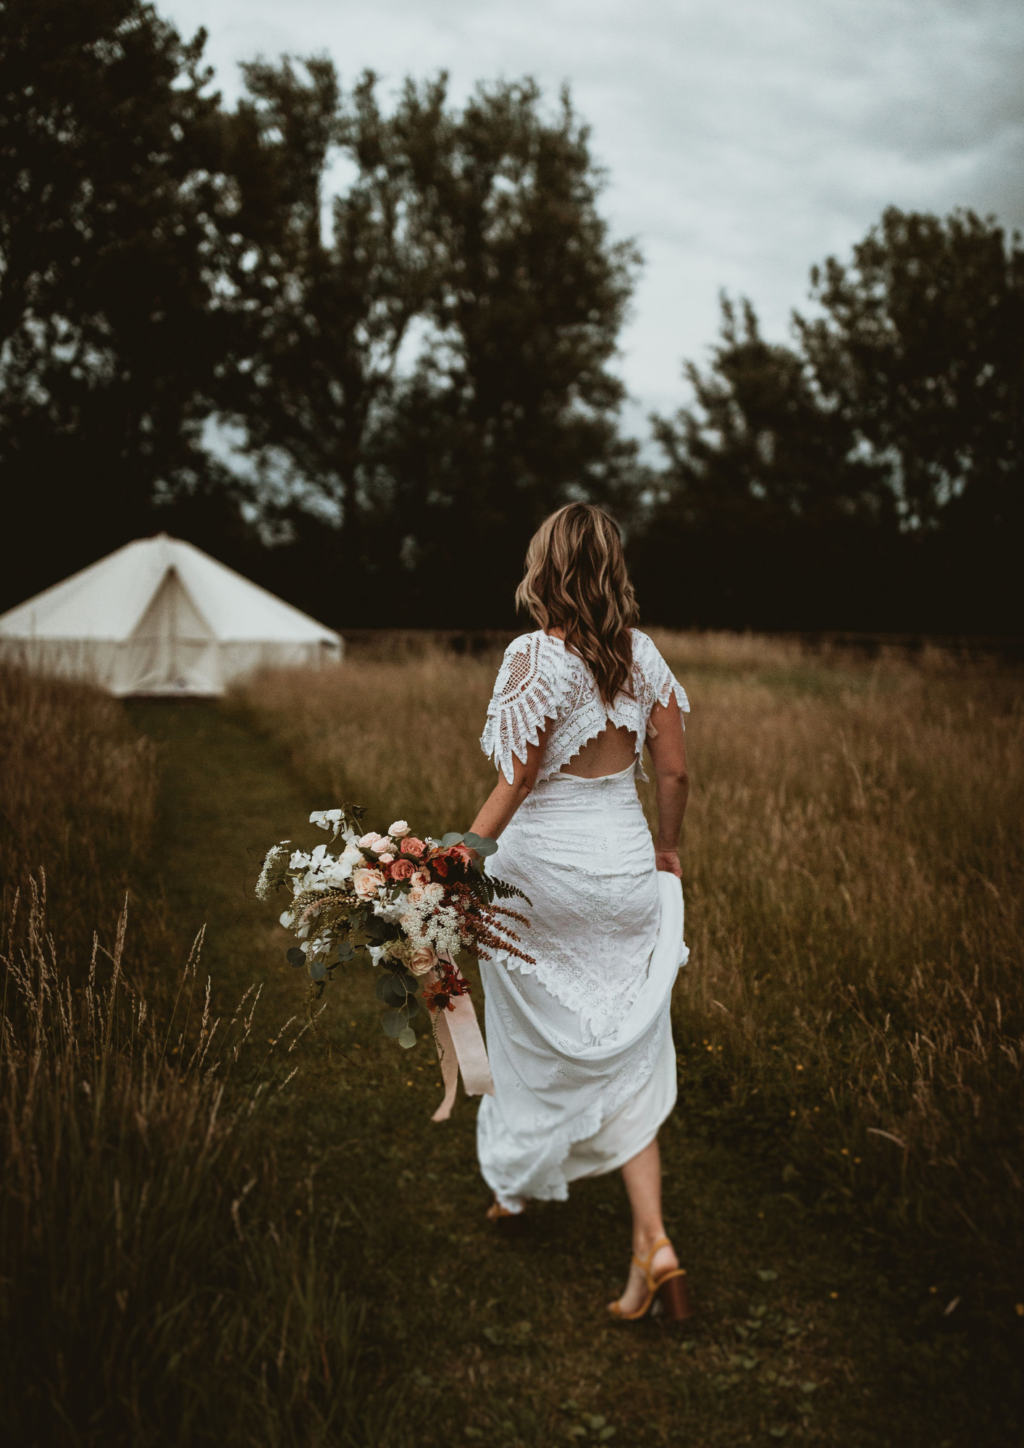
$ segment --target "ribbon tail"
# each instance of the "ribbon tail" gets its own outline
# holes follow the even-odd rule
[[[441,1009],[436,1012],[433,1027],[434,1037],[440,1063],[445,1090],[443,1101],[431,1118],[435,1122],[445,1121],[450,1117],[456,1094],[458,1075],[458,1061],[445,1010]]]
[[[486,1050],[473,1004],[469,994],[454,998],[447,1023],[462,1074],[464,1089],[468,1095],[494,1095],[494,1086]]]
[[[468,1095],[494,1095],[494,1086],[484,1042],[471,998],[468,994],[452,998],[449,1009],[439,1008],[434,1015],[433,1031],[445,1088],[444,1099],[431,1119],[436,1122],[447,1120],[450,1116],[456,1095],[458,1075],[461,1068],[464,1088]],[[431,980],[437,979],[432,972]]]

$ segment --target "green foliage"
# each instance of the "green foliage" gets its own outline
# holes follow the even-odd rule
[[[844,265],[832,258],[810,274],[819,317],[794,316],[794,347],[768,343],[762,338],[752,304],[724,301],[721,339],[707,372],[687,363],[685,373],[695,398],[672,419],[654,418],[654,430],[667,459],[645,535],[634,548],[634,563],[647,604],[660,618],[773,627],[915,627],[1000,631],[1014,613],[1010,576],[1024,521],[1024,250],[994,222],[963,211],[944,219],[889,209]]]
[[[37,577],[45,583],[94,558],[101,548],[152,529],[152,499],[158,486],[187,486],[214,473],[197,443],[217,370],[227,346],[227,317],[217,300],[217,279],[229,247],[223,227],[234,205],[222,164],[224,141],[220,108],[201,63],[203,35],[187,43],[142,0],[3,0],[0,16],[0,335],[4,361],[0,403],[0,464],[9,498],[17,497],[21,524],[10,553],[8,589]],[[36,548],[28,558],[20,544],[26,533],[48,539],[44,577]]]
[[[293,1182],[279,1176],[268,1129],[285,1106],[295,1030],[257,1046],[254,990],[219,1019],[196,951],[174,988],[167,971],[175,949],[159,914],[134,906],[142,928],[128,929],[123,890],[133,892],[153,835],[155,750],[128,725],[122,705],[92,690],[0,671],[1,775],[5,884],[24,882],[18,909],[9,893],[0,934],[0,1313],[0,1415],[6,1442],[59,1448],[271,1443],[376,1448],[400,1441],[395,1394],[380,1385],[364,1339],[364,1313],[337,1245],[338,1205],[321,1210],[307,1182],[297,1211]],[[38,859],[47,865],[49,902],[30,876]],[[322,1223],[315,1236],[303,1225],[314,1207]],[[99,929],[92,941],[85,925],[94,909]]]
[[[918,528],[1011,527],[1019,534],[1024,515],[1024,253],[1019,235],[1009,238],[993,219],[983,220],[968,210],[942,218],[889,208],[844,265],[832,258],[811,273],[814,299],[825,315],[813,320],[796,317],[797,334],[824,403],[847,423],[882,467],[904,522]]]
[[[416,612],[420,622],[447,618],[442,599],[431,615],[431,583],[486,545],[494,564],[475,584],[476,606],[483,614],[506,614],[527,539],[544,514],[573,495],[610,499],[625,478],[634,449],[617,438],[615,420],[623,386],[608,370],[638,261],[631,244],[613,244],[595,206],[601,181],[567,94],[549,116],[532,81],[481,86],[461,110],[448,104],[446,78],[419,86],[408,81],[392,113],[382,110],[372,74],[344,97],[327,62],[307,62],[302,73],[287,63],[246,67],[251,98],[240,107],[240,124],[251,127],[264,168],[297,178],[291,191],[277,191],[291,219],[269,244],[253,247],[233,279],[247,310],[249,347],[233,370],[225,395],[256,456],[276,448],[303,481],[307,501],[343,523],[350,577],[396,570],[423,585]],[[349,188],[333,198],[331,227],[319,226],[326,172],[340,152],[356,169]],[[402,597],[391,591],[372,603],[374,620],[399,621]],[[288,506],[290,525],[308,534],[313,525]],[[253,209],[243,181],[241,218]],[[397,364],[411,346],[414,360]]]
[[[245,94],[232,110],[213,92],[201,32],[187,41],[144,0],[0,0],[0,469],[10,502],[0,561],[0,606],[18,601],[131,538],[163,526],[190,538],[326,620],[354,625],[450,626],[469,560],[488,559],[459,603],[459,623],[508,625],[527,538],[544,515],[571,498],[603,502],[627,523],[644,612],[663,623],[782,628],[842,627],[999,631],[1016,603],[1011,581],[1022,532],[1024,251],[991,219],[887,211],[845,263],[832,257],[811,273],[815,314],[796,318],[790,346],[765,341],[751,305],[724,302],[721,339],[708,368],[685,367],[692,398],[673,419],[653,419],[665,466],[644,468],[618,425],[624,389],[611,367],[640,260],[633,242],[613,240],[599,207],[603,177],[567,92],[551,106],[531,79],[480,84],[461,105],[450,101],[446,77],[407,82],[391,105],[370,73],[346,90],[327,57],[245,64]],[[239,466],[228,467],[208,442],[236,444]],[[343,609],[336,568],[347,568]],[[348,180],[332,195],[340,160]]]

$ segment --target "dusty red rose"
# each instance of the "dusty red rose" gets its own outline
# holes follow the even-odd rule
[[[425,842],[417,837],[408,836],[402,839],[400,846],[402,853],[418,858],[422,856],[426,848]]]
[[[414,873],[414,867],[409,860],[399,859],[390,865],[388,871],[389,878],[393,881],[401,881],[410,879]]]

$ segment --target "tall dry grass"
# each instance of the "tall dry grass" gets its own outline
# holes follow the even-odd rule
[[[288,1082],[297,1030],[276,1031],[272,1049],[252,1043],[255,997],[246,998],[229,1022],[212,1019],[198,952],[183,971],[176,1000],[147,1002],[146,981],[159,984],[170,971],[157,930],[129,955],[123,889],[150,836],[155,797],[154,751],[134,737],[118,705],[89,690],[36,681],[7,671],[0,679],[6,759],[18,777],[4,779],[4,862],[13,884],[0,935],[0,1424],[6,1443],[45,1448],[51,1445],[338,1444],[361,1448],[397,1441],[393,1391],[377,1389],[361,1337],[362,1308],[344,1294],[344,1263],[333,1260],[330,1222],[322,1222],[316,1241],[295,1223],[293,1191],[277,1179],[265,1107]],[[83,913],[96,907],[115,922],[82,946]],[[61,924],[46,918],[46,879],[62,903]],[[311,1182],[302,1199],[306,1221],[314,1209]],[[52,873],[33,878],[33,855]]]
[[[965,666],[934,650],[912,664],[894,653],[869,664],[805,653],[795,641],[660,633],[656,640],[692,695],[687,735],[693,782],[683,853],[691,964],[678,989],[678,1038],[685,1061],[683,1110],[710,1113],[714,1129],[768,1131],[790,1187],[930,1232],[936,1242],[965,1240],[996,1256],[1024,1246],[1024,980],[1021,945],[1024,850],[1024,712],[1019,678]],[[494,779],[477,743],[499,655],[473,659],[432,651],[389,659],[386,646],[377,660],[365,655],[333,673],[264,673],[236,695],[236,704],[280,744],[326,805],[345,799],[367,803],[379,828],[400,815],[432,831],[466,827]]]
[[[6,665],[0,667],[0,863],[5,905],[9,908],[15,890],[26,888],[29,878],[42,868],[51,881],[50,917],[69,956],[87,957],[92,933],[98,925],[113,929],[130,876],[128,863],[147,852],[157,789],[156,750],[150,742],[134,734],[118,701],[88,686],[36,677]]]

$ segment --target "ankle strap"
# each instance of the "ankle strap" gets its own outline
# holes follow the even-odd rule
[[[649,1281],[651,1277],[650,1266],[657,1252],[666,1246],[671,1247],[671,1242],[666,1236],[662,1236],[653,1245],[645,1258],[641,1259],[634,1254],[633,1261],[644,1273]]]

